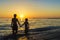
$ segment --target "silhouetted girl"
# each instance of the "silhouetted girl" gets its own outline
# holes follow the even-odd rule
[[[12,32],[13,32],[13,34],[16,34],[18,30],[18,24],[20,25],[19,21],[18,20],[16,17],[18,15],[14,14],[14,18],[12,18],[11,27],[12,27]],[[17,24],[18,23],[18,24]]]
[[[28,34],[29,29],[29,25],[28,18],[26,18],[24,23],[23,22],[22,27],[24,24],[25,27],[25,34]]]

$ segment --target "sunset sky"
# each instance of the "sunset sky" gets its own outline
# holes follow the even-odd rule
[[[27,17],[33,18],[34,17],[39,18],[37,17],[42,18],[60,18],[60,0],[0,0],[0,17],[13,17],[11,16],[15,13],[19,16],[21,16],[21,14]]]

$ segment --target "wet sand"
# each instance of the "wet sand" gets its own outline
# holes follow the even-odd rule
[[[0,39],[1,40],[60,40],[60,28],[58,29],[54,29],[43,31],[38,31],[32,32],[34,31],[28,33],[30,34],[27,35],[23,34],[25,33],[21,33],[19,32],[18,34],[14,35],[10,34],[6,36],[5,34],[5,36],[1,36]]]

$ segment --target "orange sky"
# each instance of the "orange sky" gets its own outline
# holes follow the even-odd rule
[[[21,13],[22,14],[27,17],[30,18],[28,17],[33,18],[34,17],[39,18],[37,17],[42,18],[60,18],[60,1],[56,0],[58,1],[52,1],[44,0],[46,1],[42,0],[44,1],[39,0],[41,1],[37,0],[19,0],[21,1],[17,0],[15,0],[11,1],[13,0],[9,1],[5,0],[7,1],[0,1],[0,17],[12,17],[14,13],[15,14],[16,13],[20,18]],[[14,1],[15,1],[15,2],[14,3]]]

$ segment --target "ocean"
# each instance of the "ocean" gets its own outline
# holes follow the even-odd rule
[[[29,29],[33,29],[40,28],[49,27],[52,26],[50,27],[55,27],[60,26],[60,19],[29,19]],[[11,22],[11,18],[0,18],[0,39],[4,36],[8,35],[12,33]],[[21,30],[24,30],[25,27],[23,26],[24,27],[19,27],[18,25],[18,29],[20,32],[21,33],[20,29]],[[23,24],[24,22],[24,20],[22,21],[19,20],[20,24]]]
[[[29,27],[30,29],[41,28],[51,26],[60,26],[60,19],[29,19]],[[0,30],[11,30],[11,18],[0,18]],[[24,22],[24,20],[22,21],[19,20],[20,24],[23,24]],[[21,29],[24,29],[24,25],[23,27],[21,27]],[[18,28],[19,29],[20,29],[20,27]]]

